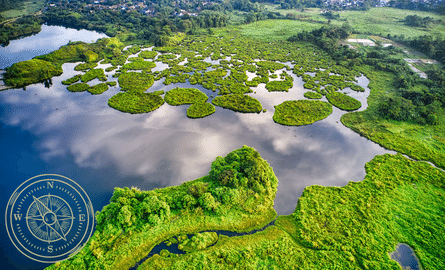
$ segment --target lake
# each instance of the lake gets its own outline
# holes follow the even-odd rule
[[[248,94],[260,101],[267,112],[258,114],[242,114],[217,107],[213,115],[200,119],[190,119],[185,115],[188,105],[174,107],[165,104],[157,110],[150,113],[135,115],[123,113],[108,107],[107,100],[120,91],[118,87],[112,87],[101,95],[93,96],[87,92],[71,93],[60,82],[79,73],[73,70],[76,63],[63,64],[64,74],[52,79],[52,84],[48,89],[42,84],[29,85],[26,90],[14,89],[0,92],[0,137],[2,153],[0,165],[1,179],[1,203],[4,210],[12,193],[24,181],[38,174],[61,174],[74,180],[88,192],[96,212],[109,202],[114,187],[134,186],[146,190],[180,184],[207,174],[216,156],[224,156],[233,150],[246,145],[254,147],[273,168],[279,180],[277,196],[274,207],[279,214],[289,214],[293,212],[304,188],[309,185],[344,186],[350,181],[362,181],[365,175],[364,165],[376,155],[393,152],[386,150],[342,125],[339,119],[344,112],[334,107],[333,112],[330,116],[309,126],[293,127],[282,126],[272,121],[274,106],[291,99],[303,99],[303,81],[294,75],[294,87],[287,93],[268,93],[263,84],[254,89],[256,93]],[[1,232],[2,246],[1,263],[15,269],[40,269],[46,266],[30,260],[20,254],[10,242],[2,219]],[[183,83],[165,86],[158,80],[149,91],[162,89],[167,90],[177,87],[196,87],[210,96],[214,93],[201,87]],[[19,40],[26,44],[41,44],[49,38],[37,35]],[[361,101],[364,109],[369,91],[367,87],[364,94],[351,91],[350,95]],[[54,31],[68,37],[73,30],[59,27]],[[360,76],[359,85],[366,87],[369,80]],[[5,61],[12,64],[23,59],[13,58]],[[87,40],[91,39],[91,32],[83,30]],[[14,50],[15,42],[3,49]],[[96,79],[89,84],[99,83]],[[52,39],[59,39],[56,34]],[[43,46],[34,50],[42,50]],[[110,79],[112,73],[107,73]]]

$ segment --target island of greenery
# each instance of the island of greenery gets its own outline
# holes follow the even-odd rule
[[[329,103],[321,101],[299,100],[293,100],[289,101],[286,101],[276,106],[275,107],[275,112],[273,116],[273,120],[277,123],[284,125],[294,126],[307,125],[323,119],[329,116],[332,112],[332,107]]]
[[[215,105],[235,111],[246,113],[258,113],[262,111],[262,105],[258,100],[247,95],[237,94],[229,94],[231,95],[218,96],[213,99],[212,102]]]
[[[333,92],[326,95],[326,97],[330,103],[342,110],[351,111],[359,109],[361,106],[361,102],[345,94],[337,92]]]

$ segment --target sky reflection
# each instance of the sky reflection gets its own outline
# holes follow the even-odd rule
[[[42,84],[29,86],[26,91],[16,89],[2,92],[0,96],[3,112],[0,120],[3,124],[20,127],[38,138],[38,142],[34,144],[44,162],[50,164],[61,158],[72,157],[75,167],[93,169],[100,172],[113,168],[114,175],[107,173],[106,185],[92,185],[95,191],[111,192],[114,186],[137,186],[143,189],[176,185],[206,175],[213,160],[218,156],[224,156],[231,151],[245,145],[255,147],[274,169],[279,181],[275,208],[280,215],[292,213],[304,188],[309,185],[343,186],[349,181],[361,181],[365,174],[364,165],[376,155],[388,152],[379,146],[351,131],[340,123],[341,111],[336,108],[328,118],[308,126],[300,127],[281,126],[272,121],[273,106],[290,99],[300,99],[305,91],[300,78],[296,78],[293,88],[287,93],[270,93],[261,85],[250,95],[260,100],[267,112],[258,114],[242,114],[217,107],[215,114],[202,119],[190,119],[186,117],[187,106],[170,106],[165,104],[154,112],[138,115],[126,114],[108,107],[107,100],[119,91],[118,87],[112,87],[102,95],[94,96],[88,93],[70,93],[60,82],[76,74],[73,64],[64,64],[64,74],[53,79],[53,85],[46,89]],[[158,81],[150,91],[160,89],[168,90],[178,86],[191,86],[187,84],[164,86]],[[365,99],[369,92],[356,94]],[[89,183],[78,183],[83,186]]]

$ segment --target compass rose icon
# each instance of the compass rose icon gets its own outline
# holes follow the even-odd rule
[[[85,191],[74,181],[66,177],[58,175],[40,175],[27,180],[21,184],[12,195],[8,203],[5,216],[8,235],[17,249],[27,257],[40,262],[51,263],[63,260],[72,256],[83,247],[91,235],[94,228],[94,214],[91,202]]]
[[[62,239],[66,241],[66,236],[69,232],[73,223],[74,216],[69,205],[60,197],[48,194],[37,198],[33,196],[33,201],[28,209],[26,217],[28,228],[35,237],[43,241],[50,243]]]

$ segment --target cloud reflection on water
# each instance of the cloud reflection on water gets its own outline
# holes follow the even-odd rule
[[[249,94],[261,101],[267,112],[258,114],[241,114],[220,108],[216,108],[216,113],[203,119],[187,119],[186,114],[187,106],[170,106],[165,104],[154,112],[138,115],[132,115],[113,110],[107,106],[107,100],[118,92],[118,88],[112,88],[101,95],[93,96],[88,93],[70,93],[59,82],[76,74],[72,70],[75,64],[64,64],[64,75],[53,79],[53,86],[48,89],[41,85],[28,86],[27,91],[9,90],[0,94],[1,106],[6,108],[4,115],[0,118],[3,123],[20,127],[30,132],[39,138],[38,148],[42,159],[49,163],[60,157],[72,155],[77,167],[104,170],[115,165],[118,169],[114,179],[106,179],[107,186],[95,186],[96,189],[110,189],[117,185],[138,186],[142,189],[153,187],[153,183],[158,183],[162,186],[176,185],[186,181],[200,177],[208,173],[212,161],[218,156],[223,156],[235,149],[247,145],[256,148],[274,169],[279,181],[278,193],[275,202],[275,208],[279,214],[288,214],[293,211],[304,187],[315,184],[327,186],[344,186],[349,180],[360,181],[365,176],[364,165],[376,155],[389,152],[338,123],[342,112],[335,108],[333,114],[326,119],[304,127],[289,127],[276,124],[272,121],[273,107],[285,100],[301,98],[305,91],[301,86],[301,81],[296,81],[293,89],[288,93],[268,93],[261,84],[256,94]],[[145,180],[119,182],[120,178],[141,178]],[[173,89],[176,85],[159,87],[165,90]]]

